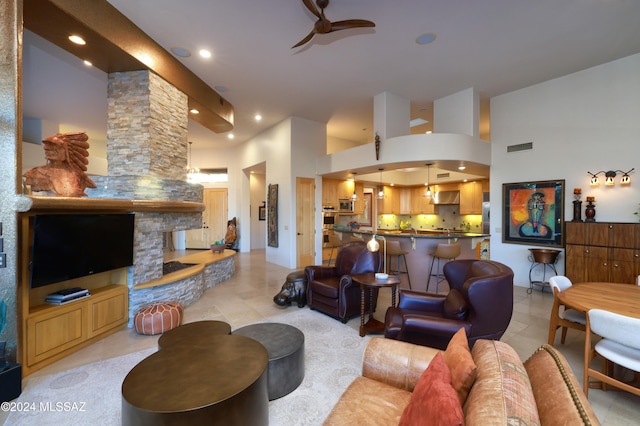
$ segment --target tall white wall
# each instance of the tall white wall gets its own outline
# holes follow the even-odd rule
[[[250,174],[250,197],[251,201],[250,206],[251,210],[250,214],[251,218],[250,237],[250,245],[251,249],[262,249],[266,248],[266,220],[259,220],[259,206],[262,206],[266,199],[266,191],[265,174],[257,173]]]
[[[290,195],[294,199],[292,209],[292,224],[295,229],[296,222],[296,178],[315,178],[315,207],[316,211],[315,220],[315,229],[317,233],[321,233],[322,227],[322,177],[317,175],[317,158],[325,154],[327,137],[325,124],[294,117],[292,123],[291,158],[292,183],[293,191]],[[322,238],[316,234],[315,242],[316,264],[322,264]],[[290,263],[292,268],[296,267],[297,259],[297,254],[295,250],[290,253],[292,257]],[[296,231],[290,236],[293,238],[292,247],[296,248]]]
[[[640,197],[640,173],[631,174],[631,186],[590,187],[587,171],[640,169],[640,53],[622,59],[492,98],[491,103],[491,129],[492,161],[490,181],[491,189],[491,258],[509,265],[514,270],[516,285],[527,286],[530,263],[527,259],[529,245],[502,244],[502,184],[516,182],[565,179],[564,220],[572,220],[573,188],[582,188],[583,200],[589,195],[596,196],[596,221],[637,222],[639,217],[632,214],[639,209]],[[533,150],[507,153],[507,146],[533,141]],[[558,266],[558,273],[564,273],[564,252]]]

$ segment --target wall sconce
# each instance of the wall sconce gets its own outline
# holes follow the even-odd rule
[[[622,176],[619,183],[622,185],[630,185],[631,182],[629,174],[636,169],[633,168],[626,172],[620,170],[600,171],[596,173],[586,172],[591,175],[590,184],[591,186],[595,186],[599,185],[598,175],[603,174],[605,175],[605,185],[610,186],[615,185],[615,178],[619,172]]]

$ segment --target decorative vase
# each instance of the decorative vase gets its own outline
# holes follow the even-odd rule
[[[586,217],[585,222],[595,222],[595,216],[596,212],[595,207],[593,204],[593,201],[588,201],[588,203],[585,210],[585,215]]]

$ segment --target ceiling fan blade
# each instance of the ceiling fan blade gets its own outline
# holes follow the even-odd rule
[[[365,27],[375,27],[375,23],[367,20],[355,19],[350,20],[345,20],[341,21],[333,22],[331,26],[331,31],[335,31],[352,28]]]
[[[319,13],[317,9],[314,5],[312,0],[302,0],[303,3],[311,13],[313,13],[316,17],[321,18],[320,11]]]
[[[300,46],[307,43],[308,42],[312,39],[315,33],[315,29],[314,29],[304,38],[292,47],[292,49]]]

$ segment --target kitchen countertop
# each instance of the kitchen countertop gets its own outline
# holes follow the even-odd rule
[[[465,232],[461,230],[452,230],[448,234],[446,230],[396,230],[380,229],[376,232],[365,230],[341,228],[334,228],[334,232],[344,232],[368,235],[390,235],[396,237],[408,237],[421,238],[436,239],[459,238],[476,238],[489,237],[490,234],[475,233],[469,232]]]

